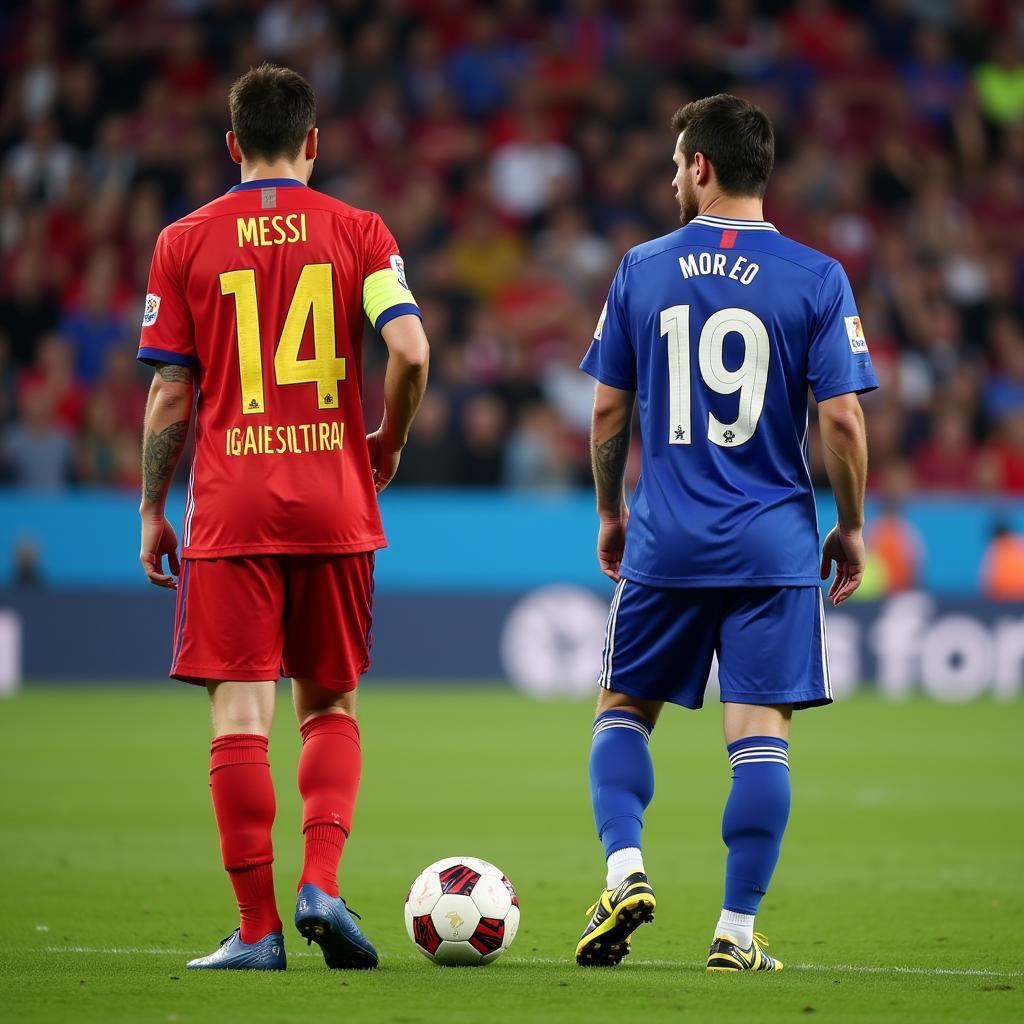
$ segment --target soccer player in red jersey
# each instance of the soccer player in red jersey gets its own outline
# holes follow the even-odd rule
[[[378,956],[339,898],[336,869],[350,829],[361,765],[355,694],[369,657],[374,551],[386,545],[376,496],[393,478],[427,379],[428,345],[397,245],[377,214],[359,210],[306,187],[317,151],[314,91],[295,71],[264,65],[245,73],[231,88],[228,151],[241,168],[241,182],[226,194],[164,229],[155,245],[138,357],[156,368],[145,416],[141,562],[152,584],[178,590],[171,677],[208,688],[214,721],[210,781],[223,858],[240,908],[240,927],[212,954],[189,963],[189,968],[285,969],[285,956],[272,875],[275,799],[267,755],[278,675],[290,676],[303,743],[297,778],[303,801],[304,860],[294,921],[301,935],[320,944],[328,967],[375,968]],[[365,437],[361,396],[363,314],[383,336],[388,351],[383,422]],[[165,517],[165,497],[196,409],[195,455],[189,479],[180,562],[176,533]]]

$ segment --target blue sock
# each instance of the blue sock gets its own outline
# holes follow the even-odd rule
[[[766,891],[779,857],[780,845],[787,823],[790,806],[790,785],[787,741],[772,737],[756,736],[736,741],[727,747],[733,771],[733,782],[723,815],[722,836],[728,850],[723,908],[734,913],[755,915]]]
[[[619,850],[640,847],[643,815],[653,796],[654,776],[648,745],[652,724],[640,717],[628,712],[614,710],[604,712],[595,719],[589,769],[594,816],[606,857]]]

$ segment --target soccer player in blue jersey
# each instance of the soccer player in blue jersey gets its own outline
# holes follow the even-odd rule
[[[582,369],[597,379],[592,428],[592,456],[599,517],[598,558],[602,571],[616,583],[608,621],[590,763],[593,809],[607,860],[607,882],[575,951],[580,965],[616,965],[629,951],[632,932],[655,915],[656,901],[640,852],[642,819],[655,790],[649,738],[665,701],[699,709],[716,654],[732,783],[721,828],[727,852],[724,901],[707,962],[708,971],[782,970],[754,929],[755,917],[776,865],[790,807],[788,740],[792,711],[831,703],[820,581],[837,569],[827,597],[836,606],[856,591],[864,572],[863,503],[867,459],[864,423],[857,395],[878,387],[847,276],[835,260],[785,237],[763,219],[762,202],[775,157],[772,125],[762,110],[724,93],[687,104],[673,117],[675,180],[683,228],[630,250],[620,264]],[[821,550],[808,462],[808,388],[817,402],[825,463],[839,515]],[[643,466],[630,511],[625,504],[624,477],[634,404],[639,406]]]

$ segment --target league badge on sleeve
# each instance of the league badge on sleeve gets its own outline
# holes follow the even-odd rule
[[[399,254],[395,254],[390,257],[390,264],[401,287],[408,291],[410,290],[406,277],[403,258]]]
[[[141,326],[145,327],[152,326],[157,320],[160,303],[161,299],[158,295],[150,293],[146,295],[144,307],[144,313]]]
[[[601,340],[603,329],[607,313],[607,301],[603,308],[596,326],[594,334],[595,340]]]
[[[851,348],[854,353],[862,353],[867,352],[868,348],[860,317],[858,316],[849,316],[844,318],[845,323]]]

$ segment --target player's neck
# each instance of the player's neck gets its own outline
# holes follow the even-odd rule
[[[755,197],[741,197],[724,195],[719,193],[700,206],[698,215],[706,215],[745,220],[764,220],[762,199]]]
[[[306,169],[291,161],[280,160],[272,162],[243,162],[241,170],[241,179],[243,183],[257,180],[278,179],[290,179],[305,183],[309,180]]]

